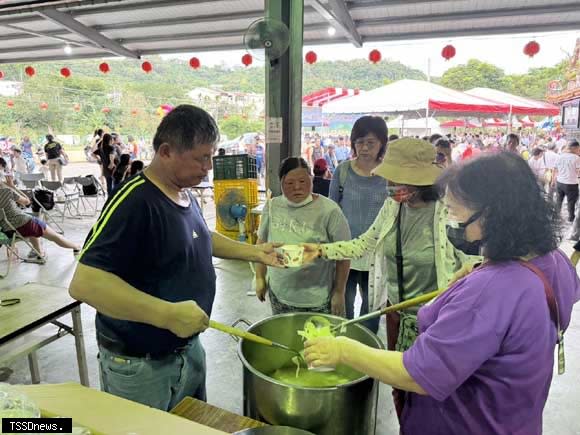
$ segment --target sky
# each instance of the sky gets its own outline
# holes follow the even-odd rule
[[[317,53],[318,61],[331,60],[349,60],[359,58],[367,59],[370,50],[379,48],[384,59],[391,59],[420,70],[427,74],[429,63],[431,76],[440,76],[449,68],[466,63],[469,59],[474,58],[494,64],[503,69],[508,74],[524,74],[531,68],[554,65],[572,53],[577,39],[580,35],[579,31],[473,37],[388,42],[382,43],[366,43],[362,49],[348,44],[342,44],[315,46],[306,46],[304,51],[313,50]],[[193,55],[199,57],[202,63],[207,66],[222,64],[229,66],[241,66],[240,58],[246,52],[240,50],[227,52],[206,52],[184,55],[166,56],[188,59]],[[532,59],[522,53],[524,44],[535,39],[540,45],[540,52]],[[457,53],[453,59],[446,61],[440,55],[442,49],[447,43],[455,46]],[[259,65],[256,60],[253,65]]]

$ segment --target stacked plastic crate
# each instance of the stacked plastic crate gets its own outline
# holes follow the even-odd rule
[[[252,243],[256,243],[259,220],[259,216],[251,213],[251,210],[258,205],[258,187],[256,157],[248,154],[239,154],[237,155],[225,155],[213,157],[214,193],[216,208],[219,208],[227,198],[229,192],[236,190],[242,193],[247,210],[245,221],[246,241]],[[224,220],[216,210],[216,228],[217,232],[227,237],[239,241],[240,233],[237,225],[232,225],[232,219]]]

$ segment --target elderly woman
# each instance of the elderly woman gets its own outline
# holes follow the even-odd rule
[[[479,257],[469,257],[455,248],[446,237],[447,210],[440,200],[439,190],[434,184],[442,170],[435,164],[435,148],[429,143],[419,139],[403,138],[390,143],[383,162],[374,170],[375,174],[387,180],[389,197],[368,230],[353,241],[316,246],[306,245],[307,259],[316,254],[332,260],[359,258],[368,253],[371,255],[369,269],[369,311],[377,310],[389,303],[394,304],[439,289],[447,288],[449,282],[462,266],[479,261]],[[417,307],[387,315],[387,330],[388,348],[392,350],[405,351],[412,345],[418,333],[416,319]],[[399,416],[403,409],[404,393],[395,389],[394,396],[396,408]],[[478,254],[478,250],[471,250],[469,254]]]
[[[552,206],[546,201],[533,173],[525,161],[511,152],[478,158],[462,166],[452,168],[442,182],[447,187],[446,202],[450,218],[456,222],[449,228],[458,247],[480,245],[484,256],[483,264],[453,285],[433,302],[419,311],[420,334],[412,347],[404,352],[376,350],[344,337],[314,340],[306,343],[306,358],[313,366],[343,363],[380,380],[409,392],[402,420],[402,434],[469,434],[482,433],[534,435],[542,433],[542,411],[547,399],[553,371],[555,346],[558,342],[558,363],[560,374],[564,368],[562,336],[570,321],[573,304],[580,299],[580,282],[570,262],[558,248],[559,239],[555,225],[558,220]]]
[[[283,161],[279,170],[280,183],[283,195],[272,199],[264,208],[258,234],[258,243],[273,241],[289,244],[333,242],[350,239],[350,234],[347,222],[340,208],[332,201],[320,195],[312,194],[312,179],[309,167],[304,159],[297,157],[290,157]],[[268,292],[273,314],[295,311],[306,311],[330,313],[344,315],[344,302],[345,286],[350,264],[348,260],[329,262],[320,259],[301,267],[282,269],[271,268],[261,265],[256,265],[256,292],[259,300],[264,301]]]

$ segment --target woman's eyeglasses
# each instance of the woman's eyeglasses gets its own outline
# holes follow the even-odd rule
[[[381,143],[377,140],[366,140],[362,139],[364,140],[357,140],[354,142],[355,146],[360,147],[362,147],[366,145],[367,148],[373,148],[379,145]]]

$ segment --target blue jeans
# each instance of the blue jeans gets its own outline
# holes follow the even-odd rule
[[[162,359],[136,358],[117,355],[100,346],[98,355],[102,390],[111,394],[155,408],[168,411],[175,407],[186,395],[205,401],[206,397],[205,381],[206,376],[205,352],[198,337],[194,337],[183,351],[173,353]]]
[[[360,316],[369,313],[368,292],[369,271],[359,271],[351,269],[347,280],[345,296],[345,307],[347,319],[354,319],[354,307],[357,289],[357,285],[360,287],[362,300],[360,312]],[[362,322],[363,325],[376,334],[379,328],[380,317]]]

